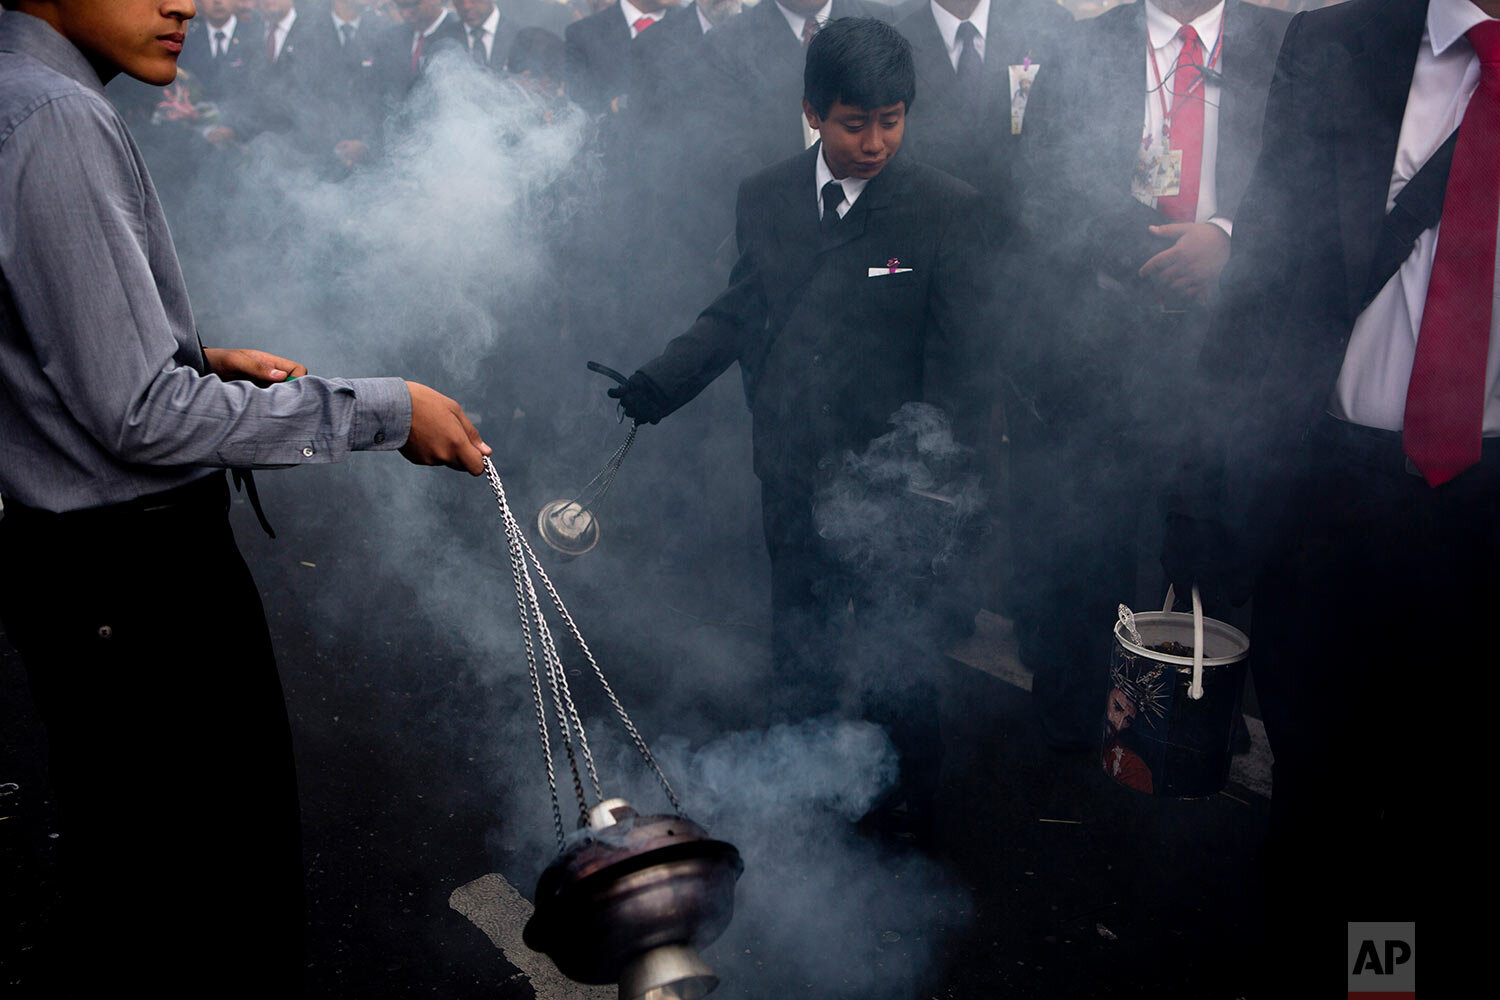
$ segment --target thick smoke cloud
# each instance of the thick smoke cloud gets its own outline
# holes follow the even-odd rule
[[[550,305],[566,270],[560,236],[571,220],[593,208],[601,184],[588,118],[569,111],[544,122],[524,93],[455,57],[435,59],[388,132],[383,159],[340,180],[296,159],[275,135],[261,136],[165,196],[207,344],[260,346],[305,362],[315,374],[398,374],[433,383],[478,416],[523,525],[533,524],[540,503],[582,486],[625,433],[583,361],[611,345],[571,340]],[[559,588],[680,792],[687,812],[739,847],[747,861],[736,922],[711,955],[732,991],[755,997],[796,990],[817,996],[911,997],[926,974],[939,927],[961,924],[965,899],[916,853],[895,857],[855,834],[852,824],[896,779],[895,751],[878,725],[830,718],[764,730],[748,729],[742,706],[758,698],[768,674],[765,570],[731,581],[716,573],[714,550],[760,551],[745,417],[736,380],[727,377],[694,407],[731,428],[725,434],[647,428],[601,513],[601,547],[576,561],[549,564]],[[361,593],[325,590],[308,613],[333,631],[358,628],[387,611],[368,606],[375,595],[404,594],[425,629],[444,638],[446,662],[464,662],[486,703],[453,705],[451,718],[482,722],[468,731],[431,712],[424,738],[463,746],[494,774],[494,860],[525,892],[555,849],[509,569],[493,501],[482,481],[420,472],[395,461],[360,457],[341,469],[298,472],[299,488],[328,490],[330,510],[319,523],[295,528],[378,550],[378,573]],[[928,410],[914,409],[866,456],[850,460],[845,493],[826,502],[830,533],[848,541],[857,566],[868,559],[853,524],[884,531],[860,504],[859,493],[899,482],[977,502],[969,486],[945,478],[954,450],[946,428]],[[624,794],[648,812],[663,805],[561,628],[557,635],[609,794]],[[661,485],[673,475],[696,479],[702,508],[683,513],[680,488]],[[397,662],[367,665],[372,672],[431,670],[415,650]],[[557,754],[564,820],[572,823],[566,762]],[[904,663],[873,661],[874,669],[902,670]]]

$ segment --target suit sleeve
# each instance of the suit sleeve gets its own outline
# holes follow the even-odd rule
[[[959,198],[939,248],[929,299],[929,326],[924,348],[924,399],[943,408],[953,421],[956,440],[975,447],[981,440],[993,394],[991,322],[993,318],[992,302],[990,234],[986,232],[978,196]]]
[[[641,368],[667,396],[673,410],[685,405],[735,362],[746,358],[754,341],[765,334],[768,314],[760,257],[760,241],[750,236],[749,229],[755,216],[754,200],[742,185],[737,203],[737,238],[739,255],[725,290],[701,313],[689,330],[669,343],[662,354]]]
[[[570,25],[565,32],[565,85],[568,98],[590,113],[597,113],[603,110],[603,100],[585,46],[581,44],[577,25]]]

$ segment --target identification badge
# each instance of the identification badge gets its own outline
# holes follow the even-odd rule
[[[1008,66],[1011,115],[1011,130],[1013,135],[1021,134],[1024,115],[1030,91],[1039,69],[1039,63],[1032,62],[1028,57],[1022,63]]]
[[[1178,195],[1180,191],[1182,160],[1182,150],[1167,148],[1167,142],[1161,137],[1147,134],[1142,140],[1136,169],[1132,179],[1132,196],[1143,204],[1154,207],[1157,198]]]

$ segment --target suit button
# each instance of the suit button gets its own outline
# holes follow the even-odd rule
[[[831,406],[828,404],[823,404],[820,409],[822,414],[827,415],[831,413]]]
[[[821,354],[815,354],[811,359],[813,364],[817,365],[821,364],[822,358]]]
[[[112,627],[108,625],[103,625],[98,628],[97,633],[101,639],[108,639],[112,638],[113,632]]]
[[[302,449],[302,454],[306,457],[310,458],[314,456],[315,452],[313,448],[309,446]]]
[[[382,432],[377,432],[374,438],[375,443],[379,444],[384,442],[386,438],[385,434]]]
[[[817,464],[818,471],[826,471],[832,466],[832,460],[826,457],[819,460]]]

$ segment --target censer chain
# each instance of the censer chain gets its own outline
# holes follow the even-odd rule
[[[585,657],[635,747],[664,790],[675,811],[681,813],[681,803],[613,689],[512,512],[502,484],[489,458],[485,460],[485,474],[497,501],[508,544],[522,630],[552,804],[554,824],[561,846],[564,836],[541,673],[544,668],[561,739],[568,760],[580,814],[580,826],[587,822],[588,806],[577,759],[580,754],[597,801],[604,799],[592,752],[532,576],[534,570],[561,620]],[[610,462],[616,472],[635,436],[635,427]],[[610,475],[594,500],[602,499],[614,477]],[[542,668],[537,667],[537,645],[541,647]]]
[[[612,485],[624,460],[635,440],[639,424],[632,424],[627,436],[603,467],[578,493],[570,502],[570,506],[577,505],[580,509],[593,511],[602,502]],[[595,489],[597,483],[597,490],[591,495],[590,491]]]

